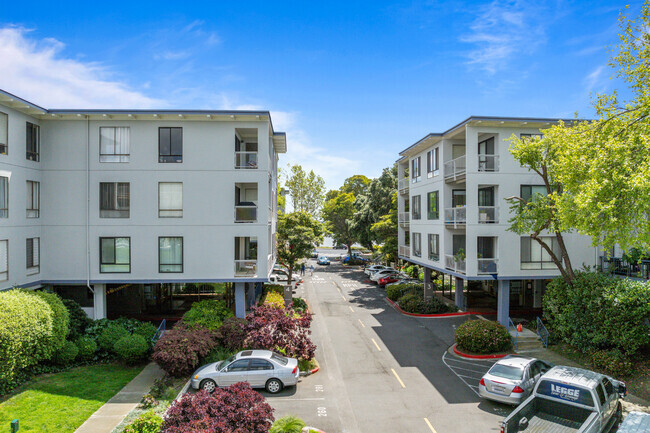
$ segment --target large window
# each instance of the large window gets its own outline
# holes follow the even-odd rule
[[[180,182],[159,182],[159,217],[183,217],[183,184]]]
[[[40,127],[36,125],[26,121],[26,159],[34,161],[39,161],[40,155]]]
[[[100,240],[100,273],[130,273],[130,261],[131,257],[130,250],[130,237],[102,237]]]
[[[427,154],[427,177],[430,178],[434,176],[439,174],[439,146],[434,149],[430,150]]]
[[[427,218],[430,220],[439,219],[439,191],[433,191],[428,193],[427,198]]]
[[[528,202],[535,198],[536,195],[539,194],[545,196],[547,195],[547,191],[545,185],[521,185],[521,197],[524,201]]]
[[[26,195],[27,204],[26,211],[26,218],[38,218],[40,213],[40,182],[32,181],[26,181],[27,192]]]
[[[36,274],[40,272],[40,238],[27,238],[26,241],[26,261],[27,275],[31,275]]]
[[[0,155],[6,155],[8,152],[8,115],[4,113],[0,112]]]
[[[178,163],[182,162],[183,147],[182,142],[182,127],[159,127],[159,163]]]
[[[0,218],[8,218],[8,203],[9,205],[8,197],[9,189],[8,191],[9,182],[9,178],[7,177],[0,176]]]
[[[100,185],[100,218],[129,218],[130,214],[130,183],[126,182],[120,183],[106,183],[102,182]]]
[[[234,253],[235,271],[235,276],[256,276],[257,256],[257,250],[258,248],[257,237],[234,237],[235,245]]]
[[[119,162],[117,163],[129,162],[130,154],[130,129],[127,127],[100,127],[100,162]]]
[[[417,220],[421,219],[421,196],[419,195],[417,196],[413,196],[412,199],[412,207],[411,205],[412,218],[413,220]]]
[[[413,233],[412,236],[413,237],[412,242],[412,247],[413,255],[416,257],[421,257],[421,234],[419,233]]]
[[[549,253],[535,240],[530,237],[521,237],[521,269],[553,269],[556,267]],[[558,242],[554,236],[540,237],[551,249],[558,259],[561,255],[561,251]]]
[[[417,156],[419,157],[413,159],[411,162],[411,174],[412,182],[414,183],[419,181],[420,180],[421,172],[420,165],[421,157]]]
[[[183,273],[183,237],[159,237],[159,272],[164,273]]]
[[[4,281],[8,280],[8,240],[0,240],[0,281]]]
[[[428,256],[429,260],[435,261],[439,261],[440,257],[439,252],[439,234],[428,234]]]

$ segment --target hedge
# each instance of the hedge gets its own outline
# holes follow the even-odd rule
[[[65,341],[61,347],[56,351],[53,357],[53,361],[58,364],[64,366],[69,364],[74,361],[78,357],[79,349],[76,344],[71,341]]]
[[[270,291],[265,295],[264,299],[263,304],[268,305],[272,307],[281,309],[285,308],[285,304],[283,296],[274,291]]]
[[[403,283],[401,284],[397,284],[391,285],[386,288],[387,296],[391,301],[396,301],[402,296],[404,292],[410,289],[422,289],[422,285],[415,283]]]
[[[78,359],[82,361],[87,361],[93,359],[97,351],[98,347],[96,343],[92,338],[88,337],[80,337],[74,342],[77,346],[78,350]]]
[[[166,331],[157,342],[154,348],[153,359],[158,365],[170,375],[174,377],[180,377],[190,374],[198,365],[200,360],[209,354],[209,352],[217,346],[217,337],[214,332],[203,328],[197,328],[191,329],[181,323],[176,325],[173,329]]]
[[[141,415],[136,419],[125,427],[123,431],[125,433],[159,433],[162,425],[163,421],[162,417],[152,411],[148,411]]]
[[[32,293],[47,302],[52,312],[52,334],[50,344],[55,351],[62,347],[65,341],[69,331],[69,314],[67,309],[58,295],[43,291],[36,291]]]
[[[481,320],[469,320],[459,326],[456,331],[455,336],[455,340],[458,346],[463,349],[474,353],[485,354],[504,352],[510,350],[512,346],[510,334],[504,326],[496,322]]]
[[[101,333],[97,339],[97,342],[100,348],[106,351],[111,352],[113,351],[115,343],[124,337],[129,336],[130,334],[125,327],[118,323],[111,323],[103,329]]]
[[[203,300],[205,301],[195,302],[190,309],[183,315],[182,322],[191,328],[205,328],[211,330],[217,330],[222,324],[225,319],[234,316],[232,312],[227,306],[225,301],[221,300]]]
[[[92,321],[83,310],[79,304],[73,300],[67,299],[61,299],[68,312],[69,318],[69,329],[68,338],[71,340],[75,340],[84,335],[86,329],[92,322]]]
[[[409,313],[422,314],[439,314],[459,311],[456,305],[449,305],[434,296],[428,300],[424,299],[422,291],[416,292],[402,296],[397,301],[401,309]]]
[[[114,344],[113,350],[121,360],[128,364],[134,364],[142,361],[149,349],[149,345],[145,338],[137,334],[124,336]]]

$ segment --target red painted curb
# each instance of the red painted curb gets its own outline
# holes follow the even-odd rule
[[[455,354],[464,358],[473,359],[499,359],[503,358],[509,354],[482,355],[474,355],[466,354],[458,350],[456,343],[452,347],[452,348]]]
[[[313,374],[319,371],[320,369],[320,367],[317,367],[313,369],[309,372],[312,374]]]
[[[463,316],[470,315],[494,315],[497,313],[472,312],[457,312],[451,313],[429,314],[410,313],[401,309],[398,304],[386,297],[385,299],[395,308],[400,312],[405,315],[417,317],[425,317],[429,318],[446,317]]]

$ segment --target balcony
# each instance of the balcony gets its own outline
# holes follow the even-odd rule
[[[235,169],[258,169],[258,151],[236,151],[235,154]]]
[[[257,260],[235,260],[235,277],[255,277],[257,273]]]
[[[408,195],[409,189],[410,180],[409,176],[399,180],[398,183],[398,189],[400,194],[404,194]]]
[[[257,205],[235,205],[235,222],[240,223],[251,223],[257,221]]]
[[[410,257],[410,246],[399,246],[398,251],[398,255],[404,257]]]
[[[465,226],[466,222],[466,207],[462,206],[463,207],[445,208],[445,224],[453,226],[455,228],[459,226]]]
[[[490,206],[479,206],[478,222],[483,224],[498,223],[498,207]]]
[[[465,155],[451,160],[444,163],[444,176],[446,182],[453,182],[464,179],[466,175],[466,159]]]
[[[600,265],[601,271],[616,275],[647,280],[650,279],[650,260],[642,260],[637,263],[630,263],[621,258],[600,256]]]
[[[498,259],[494,258],[478,258],[478,274],[498,274]]]
[[[499,172],[499,155],[494,155],[478,154],[478,172]]]
[[[456,272],[464,274],[466,273],[466,264],[465,260],[457,259],[457,257],[453,255],[445,254],[445,268]]]
[[[410,213],[408,212],[400,212],[398,215],[398,221],[400,225],[405,226],[406,226],[410,224]]]

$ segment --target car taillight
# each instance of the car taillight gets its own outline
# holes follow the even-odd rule
[[[485,383],[484,379],[482,377],[480,380],[480,385],[485,386],[486,386]]]
[[[298,367],[297,366],[295,367],[294,368],[292,372],[292,374],[295,374],[297,371]]]
[[[515,386],[512,391],[514,393],[523,393],[524,391],[521,387],[517,386]]]

